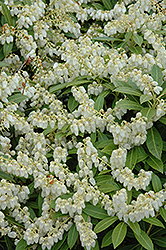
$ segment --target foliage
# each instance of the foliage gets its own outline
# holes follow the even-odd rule
[[[0,249],[8,250],[45,249],[57,250],[78,249],[96,250],[103,249],[161,250],[166,249],[166,184],[165,180],[166,164],[166,58],[165,1],[140,0],[136,1],[94,0],[5,0],[0,2],[0,21],[1,25],[0,40],[0,234]]]

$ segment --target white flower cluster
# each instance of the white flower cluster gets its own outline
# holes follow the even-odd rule
[[[14,27],[8,27],[10,26],[6,23],[2,26],[1,30],[2,28],[0,39],[1,44],[4,45],[6,41],[7,45],[8,44],[12,42],[13,42],[14,31],[15,31]]]
[[[134,178],[134,175],[131,170],[127,166],[125,167],[126,158],[127,154],[127,150],[126,149],[118,148],[120,149],[113,150],[112,153],[110,160],[111,165],[112,173],[111,173],[114,178],[121,183],[123,183],[124,187],[127,187],[130,192],[133,186],[136,190],[143,189],[145,190],[146,188],[149,184],[151,180],[152,176],[152,172],[150,171],[147,172],[142,169],[140,171],[137,178]]]
[[[76,225],[77,231],[79,232],[80,236],[81,243],[84,248],[85,246],[87,250],[89,250],[92,248],[90,247],[95,247],[95,239],[97,239],[97,235],[92,231],[92,223],[90,222],[86,222],[81,215],[76,215],[74,219],[74,221]]]

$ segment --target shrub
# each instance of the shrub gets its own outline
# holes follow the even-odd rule
[[[166,249],[166,187],[165,182],[166,160],[166,101],[166,53],[165,40],[166,28],[165,1],[140,0],[136,1],[126,0],[119,2],[107,0],[80,0],[76,1],[54,0],[3,0],[0,7],[1,18],[0,53],[0,198],[0,229],[1,235],[0,248],[10,250],[35,249],[39,250],[50,249],[55,250],[80,249],[95,250],[104,248],[124,250],[133,249]]]

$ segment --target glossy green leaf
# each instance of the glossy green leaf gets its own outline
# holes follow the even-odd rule
[[[104,148],[111,145],[111,146],[115,145],[113,141],[113,139],[111,139],[107,140],[109,139],[102,141],[95,144],[97,148]]]
[[[19,103],[23,101],[29,97],[25,95],[22,95],[21,93],[17,93],[9,97],[8,98],[9,102]]]
[[[89,215],[94,218],[103,219],[107,217],[108,217],[107,212],[102,208],[101,207],[92,205],[88,203],[84,209],[83,208],[83,212]]]
[[[125,41],[127,42],[131,37],[133,33],[132,31],[128,31],[130,32],[125,32]]]
[[[4,56],[7,56],[11,51],[13,47],[13,42],[9,43],[9,45],[6,41],[5,44],[3,46],[3,50]]]
[[[129,87],[119,87],[115,89],[112,91],[121,93],[126,94],[138,96],[141,96],[143,94],[138,90],[136,90]]]
[[[66,242],[61,246],[60,250],[68,250],[69,248],[67,243]]]
[[[112,240],[114,248],[114,249],[118,247],[123,241],[127,233],[127,226],[124,222],[120,222],[113,230],[112,236]]]
[[[6,220],[10,222],[10,223],[19,227],[24,228],[24,226],[20,223],[19,223],[16,221],[15,220],[13,217],[6,215],[5,218]]]
[[[115,87],[113,83],[109,82],[106,82],[102,83],[102,85],[111,90],[115,89]]]
[[[141,110],[142,108],[143,107],[139,104],[133,101],[127,100],[123,100],[119,101],[116,105],[116,107],[125,108],[131,110]]]
[[[107,9],[105,10],[111,10],[113,6],[111,2],[111,0],[102,0],[103,3],[105,8]]]
[[[27,5],[31,6],[32,5],[31,0],[23,0],[24,4]]]
[[[101,192],[105,193],[109,193],[113,191],[118,191],[120,188],[119,187],[115,182],[111,181],[106,183],[105,183],[102,185],[101,185],[98,187]]]
[[[143,38],[137,34],[135,35],[132,36],[132,37],[135,43],[139,45],[141,47],[143,40]]]
[[[11,65],[3,61],[1,61],[0,64],[0,68],[3,67],[7,67],[11,66]]]
[[[153,190],[156,192],[160,191],[162,189],[162,185],[161,181],[159,177],[153,173],[152,178],[152,182]]]
[[[123,41],[121,39],[113,37],[109,37],[103,36],[105,37],[96,37],[92,38],[92,40],[96,41],[100,41],[103,42],[101,41],[105,42],[116,41]]]
[[[12,18],[10,12],[11,11],[7,8],[7,4],[6,6],[3,2],[1,2],[2,10],[4,16],[6,20],[10,27],[11,25],[12,27]]]
[[[150,108],[146,107],[142,109],[141,110],[142,117],[143,116],[148,118],[149,121],[152,117],[154,117],[156,113],[156,111],[154,108]]]
[[[27,244],[25,240],[23,239],[22,239],[17,243],[16,248],[15,250],[24,250],[27,246]]]
[[[78,232],[76,228],[75,224],[73,224],[70,229],[68,233],[67,242],[68,245],[71,250],[72,248],[75,244],[77,240],[78,236]]]
[[[137,149],[137,163],[138,163],[144,160],[148,157],[148,155],[145,151],[143,147],[144,146],[140,146],[136,147]]]
[[[96,239],[95,241],[95,246],[90,249],[93,250],[100,250],[99,247],[98,241]]]
[[[105,8],[103,7],[104,6],[98,3],[94,2],[93,4],[92,2],[92,7],[93,5],[96,9],[101,10],[103,10],[104,12]]]
[[[159,212],[160,210],[160,214],[166,223],[166,209],[165,209],[162,207],[161,206]]]
[[[98,112],[99,111],[103,108],[104,102],[104,98],[101,94],[101,96],[98,96],[96,100],[94,106],[94,110],[95,108]]]
[[[148,223],[159,227],[165,228],[162,222],[156,218],[150,217],[152,218],[146,218],[142,220],[146,222]]]
[[[68,108],[70,111],[71,113],[74,109],[75,111],[75,109],[79,104],[75,99],[73,96],[70,96],[67,104]]]
[[[96,233],[102,232],[103,231],[113,224],[114,222],[118,220],[118,217],[114,216],[113,217],[109,217],[102,220],[95,226],[94,231]]]
[[[117,147],[115,144],[109,144],[111,145],[107,145],[106,147],[103,147],[105,148],[100,151],[104,153],[105,153],[109,155],[111,155],[112,151],[118,148]]]
[[[29,205],[28,210],[30,214],[30,218],[33,220],[36,216],[36,215],[33,209],[32,209]]]
[[[141,229],[141,233],[138,235],[139,234],[134,234],[136,239],[137,239],[137,240],[145,249],[150,250],[154,250],[153,242],[152,241],[148,235],[142,230]]]
[[[162,117],[159,119],[160,122],[166,125],[166,116]]]
[[[57,250],[61,249],[61,248],[67,237],[67,234],[64,235],[62,240],[58,241],[58,243],[54,244],[54,246],[50,249],[53,250]]]
[[[52,217],[52,219],[58,219],[56,218],[66,217],[67,215],[68,214],[63,214],[60,212],[55,212]]]
[[[154,64],[152,67],[151,74],[153,78],[157,83],[158,81],[159,86],[163,85],[162,84],[162,80],[163,76],[162,71],[158,65]]]
[[[134,53],[137,54],[137,55],[142,53],[142,48],[138,46],[134,47],[129,47],[129,50]]]
[[[125,166],[132,170],[133,170],[136,164],[137,160],[137,148],[136,147],[132,148],[131,150],[129,150],[127,154]]]
[[[146,162],[147,162],[149,166],[158,171],[162,173],[163,173],[163,162],[152,155],[151,154],[147,160],[146,158]]]
[[[138,223],[139,222],[136,222],[134,223],[129,220],[128,223],[133,232],[138,235],[141,233],[141,229]]]
[[[56,130],[58,127],[56,124],[53,129],[49,124],[47,127],[43,132],[44,135],[46,135]]]
[[[153,97],[148,95],[141,95],[140,98],[140,102],[141,104],[145,102],[149,101],[153,99]]]
[[[8,236],[4,235],[3,237],[4,237],[7,248],[6,250],[13,250],[14,247],[13,242],[11,241],[11,238],[8,237]],[[3,250],[3,247],[2,250]],[[1,249],[1,248],[0,248]]]
[[[155,127],[153,127],[149,129],[147,133],[147,137],[146,144],[150,153],[154,156],[160,160],[161,159],[161,155],[163,146],[163,142],[161,137],[160,134]]]
[[[112,176],[110,175],[99,175],[95,177],[95,179],[97,183],[98,186],[102,185],[107,182],[108,184],[109,182],[114,180]]]
[[[102,241],[101,248],[106,247],[112,244],[112,234],[113,230],[111,230],[103,237]]]
[[[42,212],[42,206],[44,199],[41,195],[41,191],[38,196],[38,206],[40,216]]]

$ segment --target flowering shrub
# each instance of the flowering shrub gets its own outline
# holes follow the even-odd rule
[[[154,250],[166,249],[166,183],[165,179],[166,165],[166,101],[166,26],[165,1],[151,0],[124,0],[120,2],[108,0],[49,0],[3,0],[0,6],[1,29],[0,40],[0,231],[0,249],[15,250],[33,249],[42,250],[46,249],[51,250],[84,249],[88,250],[109,249],[140,249]]]

